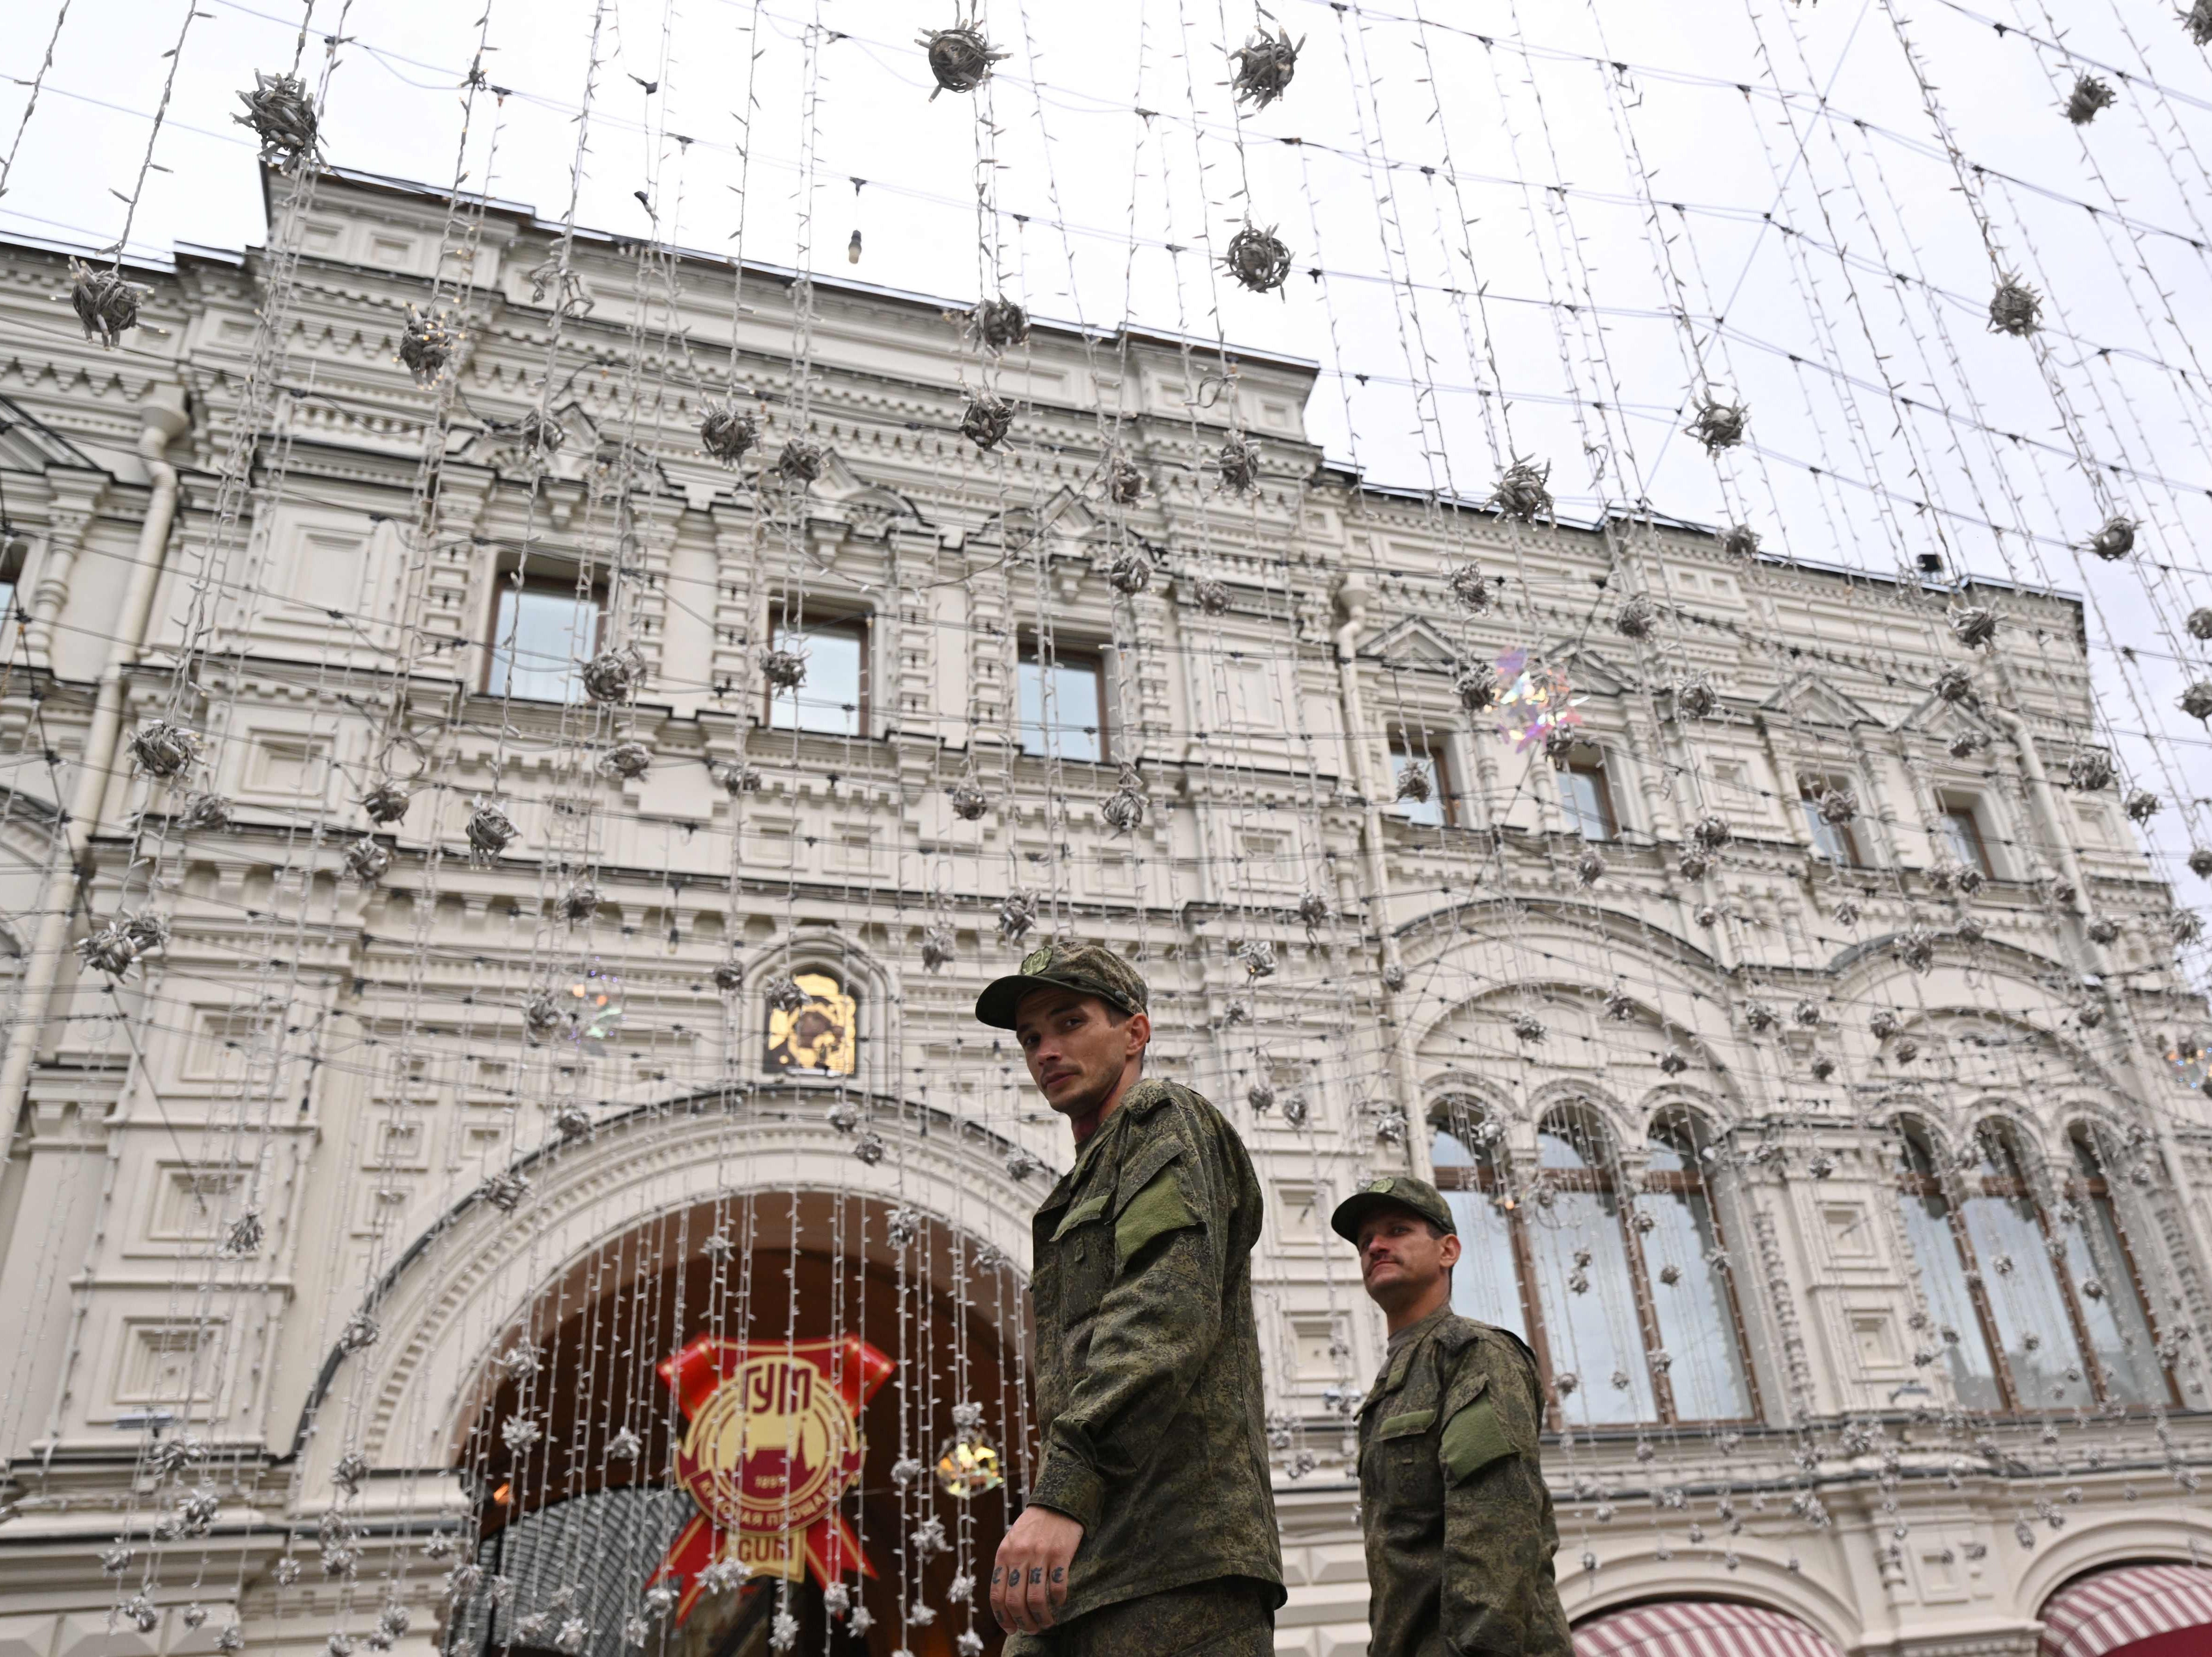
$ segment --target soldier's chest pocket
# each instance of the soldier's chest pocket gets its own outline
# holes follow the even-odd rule
[[[1431,1487],[1440,1493],[1442,1481],[1434,1428],[1438,1412],[1433,1408],[1387,1408],[1376,1422],[1366,1452],[1365,1472],[1387,1498],[1412,1499],[1418,1502],[1431,1494]]]
[[[1112,1191],[1091,1195],[1072,1205],[1054,1231],[1051,1242],[1058,1284],[1063,1329],[1072,1331],[1075,1325],[1094,1314],[1112,1282],[1116,1264],[1111,1212]]]

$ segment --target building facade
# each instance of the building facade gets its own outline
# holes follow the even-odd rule
[[[1071,1150],[973,997],[1042,937],[1097,936],[1136,958],[1153,988],[1154,1069],[1200,1087],[1245,1134],[1271,1209],[1256,1275],[1290,1590],[1277,1648],[1324,1657],[1365,1648],[1349,1422],[1382,1344],[1328,1207],[1379,1169],[1432,1173],[1462,1215],[1457,1304],[1528,1335],[1545,1369],[1570,1616],[1672,1599],[1765,1605],[1853,1654],[2030,1654],[2051,1593],[2094,1569],[2201,1557],[2211,1149],[2188,913],[2152,872],[2095,740],[2080,605],[2065,594],[1855,571],[1649,518],[1573,527],[1378,489],[1327,462],[1303,426],[1316,368],[1199,341],[1035,323],[1017,340],[940,302],[635,246],[391,181],[333,174],[275,202],[267,250],[179,250],[113,350],[81,337],[61,252],[0,245],[7,652],[0,676],[0,1002],[9,1011],[0,1320],[16,1331],[0,1415],[0,1657],[374,1645],[620,1652],[659,1539],[687,1513],[670,1466],[684,1428],[652,1367],[699,1335],[865,1340],[894,1363],[850,1508],[895,1595],[865,1639],[807,1611],[836,1649],[947,1651],[972,1623],[952,1578],[982,1562],[1026,1463],[1020,1285],[1030,1214]],[[981,1430],[1010,1479],[961,1506],[912,1471]],[[734,464],[702,446],[717,410],[758,432]],[[963,434],[995,395],[1012,406],[1002,442]],[[647,1603],[635,1639],[700,1642]],[[145,734],[173,724],[198,743],[173,766]]]

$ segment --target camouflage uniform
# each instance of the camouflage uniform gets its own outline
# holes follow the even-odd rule
[[[1261,1228],[1262,1196],[1246,1151],[1231,1124],[1198,1093],[1168,1081],[1139,1081],[1091,1136],[1033,1219],[1036,1387],[1044,1454],[1028,1499],[1085,1525],[1056,1626],[1040,1636],[1012,1635],[1009,1654],[1268,1657],[1273,1611],[1285,1598],[1264,1424],[1262,1381],[1249,1260]],[[1145,987],[1127,963],[1100,947],[1061,945],[1031,953],[1018,978],[993,985],[977,1008],[986,1022],[1011,1026],[1013,1003],[1031,989],[1059,985],[1099,994],[1127,1011],[1143,1010]]]
[[[1458,1316],[1446,1307],[1393,1337],[1389,1357],[1358,1416],[1360,1511],[1370,1585],[1370,1657],[1571,1657],[1571,1641],[1556,1587],[1553,1558],[1559,1544],[1551,1498],[1540,1471],[1541,1386],[1533,1352],[1513,1333]],[[1423,1182],[1401,1178],[1378,1182],[1338,1209],[1336,1229],[1356,1239],[1358,1221],[1379,1197],[1455,1229],[1443,1198]]]

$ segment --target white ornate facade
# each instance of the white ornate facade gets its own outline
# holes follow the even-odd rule
[[[770,1253],[799,1232],[895,1270],[878,1220],[900,1207],[928,1216],[933,1292],[982,1304],[1012,1354],[1020,1320],[971,1251],[1026,1259],[1027,1215],[1069,1151],[971,1001],[1018,953],[997,921],[1010,892],[1038,898],[1037,929],[1097,935],[1137,955],[1154,989],[1156,1066],[1206,1090],[1247,1134],[1273,1209],[1257,1281],[1281,1453],[1287,1653],[1362,1650],[1364,1587],[1340,1408],[1375,1369],[1381,1331],[1324,1216],[1334,1195],[1406,1158],[1466,1194],[1462,1302],[1527,1329],[1563,1390],[1548,1457],[1571,1615],[1660,1596],[1742,1598],[1792,1612],[1850,1653],[2031,1653],[2044,1599],[2087,1569],[2212,1549],[2201,1464],[2212,1121],[2185,1064],[2204,1013],[2173,964],[2172,913],[2112,791],[2067,789],[2090,698],[2075,601],[2061,594],[1911,586],[1653,524],[1526,527],[1362,485],[1303,436],[1310,366],[1155,337],[1048,327],[988,362],[933,301],[752,272],[735,360],[766,436],[735,471],[699,451],[701,394],[726,394],[729,268],[579,236],[581,308],[532,289],[559,231],[497,203],[457,226],[435,193],[335,176],[301,212],[298,265],[187,250],[148,282],[147,330],[105,352],[69,326],[58,253],[0,247],[0,483],[20,549],[0,685],[0,997],[11,1016],[0,1251],[5,1483],[0,1483],[0,1657],[196,1653],[234,1618],[250,1650],[311,1649],[405,1606],[404,1648],[432,1649],[447,1603],[422,1538],[462,1521],[502,1349],[610,1288],[585,1265],[639,1238],[637,1273],[679,1264],[738,1203]],[[599,612],[577,655],[634,645],[642,683],[630,704],[522,696],[501,592]],[[1455,671],[1520,648],[1571,679],[1586,728],[1559,771],[1464,706]],[[769,1067],[766,984],[826,972],[856,1006],[849,1077]],[[758,660],[781,616],[854,671],[791,728],[769,722]],[[471,251],[461,356],[427,389],[394,360],[410,303],[430,308]],[[136,773],[119,740],[166,713],[207,739],[189,789]],[[1041,655],[1102,695],[1052,755],[1020,698]],[[169,935],[118,982],[60,950],[117,916],[152,914]],[[154,1477],[159,1443],[200,1439],[220,1511],[155,1547],[183,1483]],[[346,869],[379,776],[416,781],[377,880]],[[962,441],[963,386],[988,377],[1021,409],[1003,454]],[[1256,495],[1224,492],[1212,459],[1233,417],[1263,454]],[[503,856],[471,862],[464,825],[477,801],[498,802],[520,832]],[[794,434],[827,452],[810,489],[765,481]],[[1992,650],[1959,648],[1946,606],[1999,611]],[[342,1507],[353,1575],[317,1569],[318,1524]],[[1130,762],[1147,809],[1126,833],[1103,815]],[[1443,805],[1391,798],[1407,758],[1432,765]],[[1099,483],[1109,447],[1144,478],[1126,509]],[[250,476],[225,461],[248,407],[263,414]],[[1730,831],[1703,874],[1680,862],[1709,817]],[[191,792],[229,801],[228,826],[184,827]],[[1478,614],[1449,585],[1471,563],[1495,584]],[[551,990],[563,1020],[533,1041],[524,1009]],[[526,417],[542,409],[565,441],[533,458]],[[625,740],[652,750],[640,778],[601,765]],[[1633,593],[1659,608],[1645,637],[1617,624]],[[1133,594],[1109,579],[1133,548],[1153,568]],[[1857,811],[1816,830],[1822,789]],[[619,1025],[580,1030],[603,992]]]

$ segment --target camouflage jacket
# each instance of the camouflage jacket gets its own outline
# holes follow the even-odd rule
[[[1361,1519],[1370,1584],[1370,1657],[1571,1657],[1570,1636],[1555,1584],[1553,1560],[1558,1540],[1550,1495],[1540,1474],[1539,1436],[1543,1396],[1533,1354],[1515,1335],[1445,1311],[1425,1319],[1390,1359],[1361,1409],[1358,1430]]]
[[[1136,1084],[1091,1138],[1033,1219],[1036,1383],[1044,1456],[1029,1498],[1085,1525],[1060,1620],[1135,1597],[1230,1575],[1260,1579],[1282,1601],[1280,1550],[1265,1434],[1261,1374],[1249,1261],[1261,1229],[1263,1199],[1247,1152],[1231,1124],[1200,1095],[1178,1084],[1146,1080]]]

